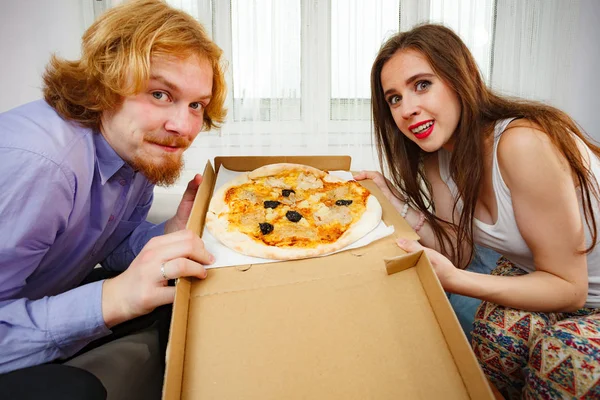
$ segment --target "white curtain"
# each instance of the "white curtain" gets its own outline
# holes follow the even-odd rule
[[[497,0],[496,29],[491,87],[502,94],[543,101],[560,108],[567,108],[565,93],[569,92],[568,83],[572,65],[578,61],[573,59],[572,50],[576,36],[579,13],[579,1],[551,0]]]

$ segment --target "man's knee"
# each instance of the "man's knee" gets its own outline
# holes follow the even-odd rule
[[[66,400],[73,399],[106,400],[107,392],[98,378],[89,372],[75,367],[57,364],[45,364],[26,368],[0,375],[0,392],[7,398],[17,400],[42,399],[57,399]]]

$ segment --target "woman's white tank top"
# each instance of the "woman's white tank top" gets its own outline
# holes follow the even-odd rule
[[[517,266],[528,272],[533,272],[535,268],[532,253],[520,233],[515,218],[510,191],[502,178],[497,159],[497,150],[500,137],[512,119],[497,121],[494,132],[492,175],[493,188],[495,195],[498,211],[497,222],[491,226],[474,218],[474,226],[473,230],[475,243],[491,248],[504,256]],[[600,243],[587,257],[589,289],[586,307],[600,307]],[[443,149],[439,149],[438,154],[440,176],[450,190],[455,200],[458,196],[457,186],[450,176],[449,168],[451,153]],[[597,180],[600,175],[600,160],[586,147],[591,163],[591,170]],[[599,203],[592,197],[594,213],[597,223],[600,223]],[[586,237],[586,246],[590,246],[591,240],[590,230],[584,220],[584,225]],[[463,204],[460,198],[457,204],[458,210],[462,211]],[[584,215],[580,199],[580,207],[582,219]],[[580,198],[580,191],[577,192]]]

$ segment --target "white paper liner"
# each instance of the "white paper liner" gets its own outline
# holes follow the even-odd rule
[[[208,229],[204,228],[203,235],[203,239],[207,250],[214,256],[216,261],[210,265],[206,265],[205,268],[216,268],[229,266],[277,262],[282,260],[276,260],[253,257],[241,254],[227,247],[212,236]],[[357,241],[346,247],[335,252],[335,253],[365,246],[372,242],[392,234],[394,231],[394,226],[387,226],[382,220],[377,227]],[[215,185],[215,192],[224,184],[241,174],[240,172],[232,171],[220,166]],[[346,180],[353,180],[352,174],[347,171],[330,171],[329,173]]]

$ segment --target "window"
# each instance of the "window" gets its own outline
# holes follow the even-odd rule
[[[212,24],[215,29],[215,41],[226,50],[231,72],[232,122],[295,122],[311,125],[310,120],[315,121],[325,131],[335,130],[335,122],[352,121],[370,121],[370,69],[380,45],[400,28],[408,29],[416,23],[429,20],[446,24],[456,30],[471,48],[486,78],[489,74],[491,44],[493,0],[432,0],[426,1],[366,0],[231,0],[212,2]],[[186,3],[182,0],[171,0],[174,5]]]
[[[276,0],[231,0],[231,66],[233,74],[232,92],[233,96],[233,121],[298,121],[302,119],[301,56],[301,0],[280,1]]]
[[[329,117],[330,121],[351,120],[370,120],[370,74],[371,66],[384,39],[388,38],[398,31],[399,23],[399,0],[382,0],[370,2],[358,0],[331,0],[330,30],[331,34],[330,57],[330,113]]]

